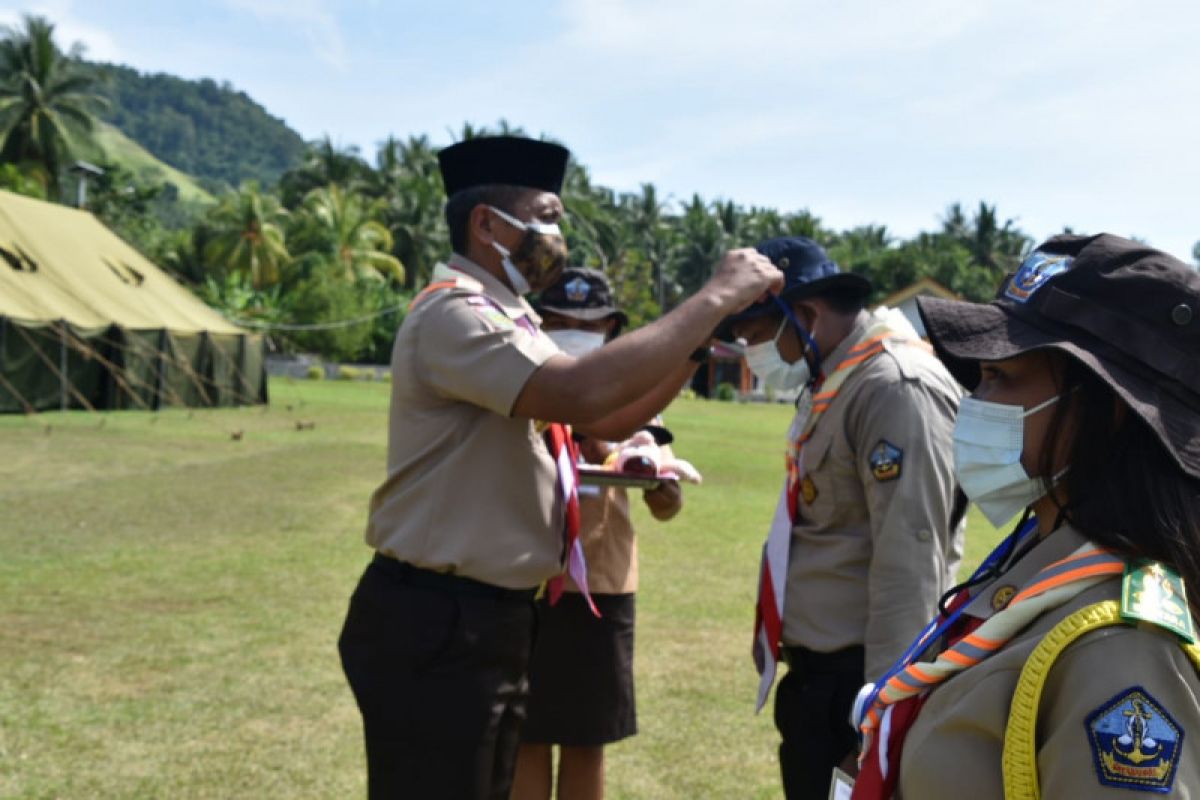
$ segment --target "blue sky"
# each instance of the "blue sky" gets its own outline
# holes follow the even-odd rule
[[[384,0],[102,0],[48,0],[18,6],[0,1],[0,20],[11,21],[22,11],[41,12],[58,22],[63,41],[83,41],[93,58],[123,62],[140,69],[230,81],[310,139],[326,134],[369,155],[384,136],[426,133],[441,145],[466,121],[488,125],[501,118],[566,142],[599,182],[626,191],[648,180],[677,200],[693,193],[788,210],[808,208],[833,227],[884,223],[899,237],[934,228],[948,203],[986,200],[1038,239],[1063,228],[1136,235],[1187,260],[1200,235],[1200,3],[1115,0],[896,0],[892,2],[779,0],[552,0],[544,2],[388,2]]]

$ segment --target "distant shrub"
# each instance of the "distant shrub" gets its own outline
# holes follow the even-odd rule
[[[694,400],[696,397],[696,393],[692,388],[683,389],[679,394],[678,397],[685,400]]]
[[[382,370],[379,375],[379,380],[386,383],[390,383],[392,379],[392,375],[390,370]]]
[[[313,365],[308,367],[305,374],[307,379],[314,380],[323,380],[325,377],[325,372],[322,366],[318,365]]]
[[[338,380],[347,381],[359,380],[362,376],[362,371],[354,367],[342,365],[338,367],[336,375]]]
[[[765,398],[767,402],[772,403],[776,402],[777,398],[777,394],[775,388],[772,386],[768,385],[765,390]]]
[[[726,382],[722,382],[716,387],[715,398],[718,400],[727,402],[735,400],[737,396],[737,392],[733,384]]]

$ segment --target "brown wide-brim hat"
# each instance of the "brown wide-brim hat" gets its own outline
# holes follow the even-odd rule
[[[1076,358],[1105,382],[1149,425],[1185,473],[1200,479],[1200,275],[1178,259],[1140,243],[1107,234],[1092,236],[1057,236],[1040,245],[1005,282],[994,301],[982,304],[923,297],[917,303],[927,332],[938,355],[958,381],[972,390],[980,381],[979,361],[1001,361],[1039,349],[1054,348]]]
[[[603,272],[585,267],[567,267],[553,285],[544,289],[533,304],[537,313],[549,312],[584,321],[592,321],[614,317],[618,320],[618,331],[628,324],[628,316],[616,306],[610,285]]]

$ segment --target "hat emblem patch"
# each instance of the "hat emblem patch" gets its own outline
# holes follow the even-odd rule
[[[564,285],[564,289],[567,299],[572,302],[578,303],[582,303],[586,301],[590,292],[590,285],[585,279],[576,277]]]
[[[1027,257],[1009,283],[1005,290],[1005,296],[1020,303],[1025,303],[1051,278],[1068,270],[1073,260],[1071,256],[1044,253],[1040,251],[1036,251]]]

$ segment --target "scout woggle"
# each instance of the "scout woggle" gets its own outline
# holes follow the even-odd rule
[[[549,244],[544,237],[556,237],[562,242],[562,234],[558,223],[525,222],[489,204],[488,208],[511,226],[527,234],[518,248],[515,259],[526,269],[524,273],[514,262],[513,252],[494,240],[491,245],[502,257],[502,265],[515,293],[519,295],[527,294],[533,289],[525,273],[530,272],[541,283],[549,284],[566,262],[565,241],[563,247],[555,247]],[[537,252],[548,250],[552,252]]]

